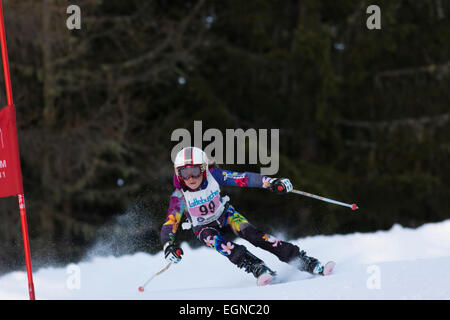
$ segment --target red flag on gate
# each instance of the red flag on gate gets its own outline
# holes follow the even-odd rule
[[[2,0],[0,0],[0,39],[1,53],[5,82],[7,106],[0,110],[0,197],[14,196],[18,197],[20,216],[21,221],[26,265],[28,281],[28,287],[30,300],[35,300],[35,296],[32,272],[31,260],[25,204],[23,190],[22,178],[18,148],[15,108],[13,103],[11,83],[7,51],[3,13]]]
[[[9,105],[0,110],[0,197],[16,196],[23,193],[23,188],[21,171],[19,154],[17,138],[16,117],[15,109],[14,105]]]

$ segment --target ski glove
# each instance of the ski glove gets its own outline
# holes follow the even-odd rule
[[[180,262],[183,254],[183,250],[176,245],[170,242],[168,242],[164,245],[164,249],[165,257],[166,261],[170,263],[176,263]]]
[[[291,192],[293,189],[293,187],[289,179],[285,178],[274,178],[269,181],[270,185],[269,189],[273,192],[280,194]]]

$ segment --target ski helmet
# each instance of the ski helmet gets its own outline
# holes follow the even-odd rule
[[[196,147],[186,147],[177,153],[174,162],[174,170],[179,182],[184,185],[184,182],[180,174],[179,169],[186,167],[193,166],[199,166],[204,180],[206,179],[206,175],[208,168],[208,158],[205,152],[200,149]]]

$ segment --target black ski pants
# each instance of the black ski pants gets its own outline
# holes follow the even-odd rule
[[[282,261],[288,263],[292,261],[299,256],[300,251],[299,247],[288,242],[282,241],[271,235],[261,231],[248,222],[245,218],[230,205],[228,205],[221,217],[217,220],[207,225],[193,227],[193,230],[199,240],[205,245],[214,249],[229,259],[232,263],[238,265],[247,250],[245,246],[237,244],[227,239],[227,234],[231,232],[240,237],[248,241],[255,246],[270,252],[278,257]]]

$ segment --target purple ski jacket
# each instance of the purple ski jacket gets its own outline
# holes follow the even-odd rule
[[[187,189],[179,183],[176,175],[174,173],[173,183],[176,190],[171,194],[167,217],[161,229],[160,239],[163,245],[169,241],[173,242],[181,220],[184,213],[186,215],[189,221],[192,221],[186,205],[186,201],[182,191]],[[229,186],[248,187],[265,188],[269,187],[269,182],[271,178],[257,173],[247,172],[242,173],[233,171],[224,170],[217,168],[210,168],[209,171],[212,176],[220,186]],[[205,189],[208,183],[207,179],[205,179],[200,186],[200,189]]]

